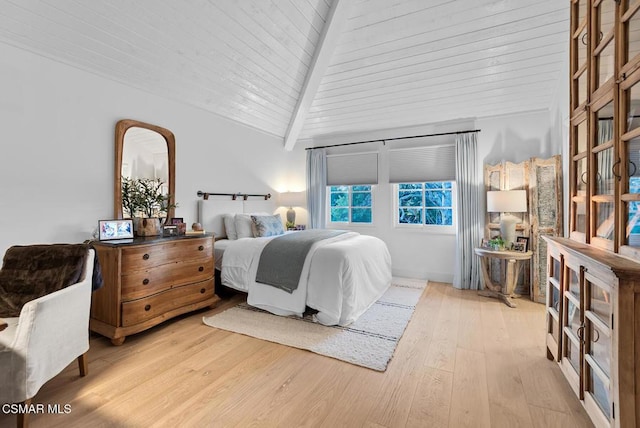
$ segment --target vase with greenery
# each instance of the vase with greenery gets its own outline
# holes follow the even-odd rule
[[[134,179],[126,177],[122,179],[122,190],[123,210],[127,214],[134,220],[134,230],[138,236],[153,236],[162,234],[160,218],[166,215],[167,210],[178,205],[171,203],[171,195],[167,194],[163,194],[163,187],[164,183],[159,179]]]

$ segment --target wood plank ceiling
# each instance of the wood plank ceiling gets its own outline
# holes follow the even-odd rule
[[[168,0],[0,0],[0,41],[164,97],[185,102],[284,139],[296,119],[299,129],[291,136],[294,140],[346,133],[420,125],[464,118],[474,118],[549,108],[565,70],[563,63],[568,47],[569,1],[563,0],[344,0],[337,18],[330,13],[334,0],[192,0],[184,2]],[[312,72],[316,75],[316,85],[306,84]],[[309,101],[305,107],[299,104],[305,96]]]

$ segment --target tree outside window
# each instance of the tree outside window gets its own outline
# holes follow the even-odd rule
[[[330,186],[329,196],[330,200],[330,214],[329,218],[331,223],[358,223],[363,224],[372,223],[372,185],[355,185],[353,186]]]
[[[444,182],[406,183],[398,184],[397,189],[398,215],[398,224],[409,224],[439,226],[453,226],[453,187],[450,181]]]

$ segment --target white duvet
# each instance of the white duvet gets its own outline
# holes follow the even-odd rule
[[[302,316],[306,306],[318,310],[316,320],[325,325],[348,325],[357,319],[370,305],[381,297],[391,283],[391,258],[385,243],[377,238],[352,232],[348,232],[328,239],[317,242],[311,247],[304,264],[298,288],[291,294],[272,286],[256,282],[255,278],[262,249],[274,237],[262,238],[244,238],[228,242],[222,262],[221,277],[223,285],[248,293],[247,302],[251,305],[278,315],[293,315]]]

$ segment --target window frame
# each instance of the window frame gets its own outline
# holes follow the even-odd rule
[[[354,185],[328,185],[326,193],[326,210],[327,226],[335,226],[342,225],[368,227],[374,226],[375,220],[374,206],[375,204],[375,185],[363,184],[358,184]],[[352,211],[354,207],[352,204],[353,187],[357,187],[359,186],[370,186],[370,191],[368,192],[371,196],[371,206],[367,208],[371,210],[371,222],[352,222]],[[331,218],[331,187],[342,187],[348,187],[348,197],[349,205],[342,207],[334,207],[337,208],[347,208],[349,211],[349,221],[345,222],[339,221],[332,221]],[[361,207],[355,206],[356,209],[366,208],[367,207]],[[364,191],[360,191],[356,193],[368,193]]]
[[[421,231],[430,233],[445,234],[457,234],[457,188],[455,180],[442,180],[440,181],[431,181],[404,183],[395,183],[392,185],[393,203],[393,226],[398,229],[407,229],[415,231]],[[451,183],[451,199],[452,225],[440,225],[424,224],[424,211],[430,207],[425,206],[424,192],[426,191],[424,183],[444,183]],[[423,222],[420,224],[399,223],[399,208],[400,210],[399,199],[400,185],[405,184],[422,184],[422,205],[415,207],[423,209]]]

